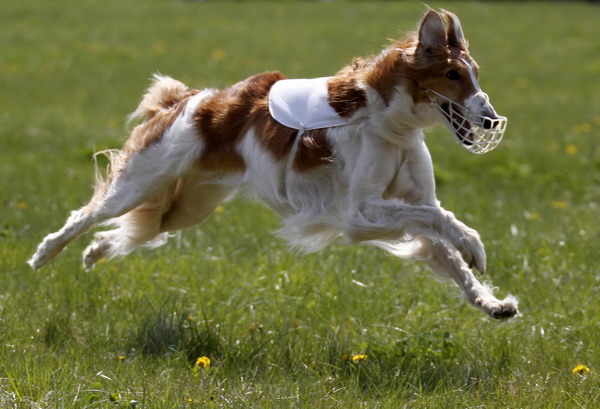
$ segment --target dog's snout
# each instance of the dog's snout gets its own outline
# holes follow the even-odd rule
[[[483,117],[482,126],[485,129],[492,129],[495,127],[496,121],[498,117],[493,107],[487,102],[482,108],[479,114]]]
[[[488,111],[484,111],[481,116],[484,116],[483,124],[482,125],[484,129],[493,129],[495,125],[495,121],[499,118],[493,110],[489,111],[488,109]]]
[[[483,128],[487,130],[492,129],[493,123],[491,119],[486,117],[483,122]]]
[[[493,129],[495,127],[498,117],[492,105],[490,104],[488,96],[483,92],[478,92],[469,99],[466,104],[468,110],[472,115],[471,117],[474,123],[478,124],[482,127],[487,130]]]

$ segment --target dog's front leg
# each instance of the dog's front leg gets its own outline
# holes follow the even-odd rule
[[[347,221],[348,228],[345,235],[355,242],[374,240],[394,240],[405,237],[428,237],[432,235],[442,237],[458,250],[465,263],[484,273],[486,265],[486,256],[483,244],[477,232],[456,219],[452,213],[445,210],[438,206],[414,205],[408,205],[399,200],[374,199],[369,201],[352,215]]]
[[[510,295],[503,300],[498,300],[486,286],[479,282],[461,256],[458,251],[450,246],[444,241],[437,238],[430,237],[423,240],[423,243],[426,248],[422,252],[428,256],[423,258],[433,271],[442,276],[452,278],[463,292],[470,303],[478,307],[495,319],[504,319],[514,317],[518,312],[518,304],[516,299]]]
[[[476,230],[469,227],[455,217],[453,213],[442,208],[440,210],[444,216],[446,223],[442,225],[442,229],[445,236],[450,238],[450,242],[459,250],[464,260],[470,268],[474,268],[482,273],[485,273],[486,267],[486,255],[483,243],[480,238],[479,234]]]

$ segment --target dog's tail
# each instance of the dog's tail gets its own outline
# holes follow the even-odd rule
[[[135,121],[135,128],[129,132],[129,136],[123,149],[112,149],[99,152],[94,155],[96,174],[95,192],[91,202],[100,200],[105,194],[115,176],[122,171],[131,153],[142,149],[150,143],[148,141],[160,134],[170,125],[173,119],[169,111],[195,92],[189,89],[185,84],[170,77],[154,73],[152,85],[148,89],[136,110],[129,115],[127,124],[130,128]],[[105,170],[101,168],[97,159],[101,157],[107,158],[101,162],[108,162]]]
[[[128,117],[128,125],[139,119],[146,121],[151,119],[159,112],[170,108],[175,105],[190,94],[190,90],[185,84],[170,77],[159,74],[153,74],[153,83],[147,91],[136,110]]]

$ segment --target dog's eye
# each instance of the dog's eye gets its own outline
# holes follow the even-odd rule
[[[446,73],[446,77],[451,80],[460,80],[461,78],[460,74],[455,70],[451,70]]]

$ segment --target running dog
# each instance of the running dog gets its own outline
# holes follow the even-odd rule
[[[123,148],[107,152],[111,162],[107,177],[98,177],[92,201],[72,214],[58,232],[48,235],[28,262],[36,270],[45,265],[71,241],[98,223],[112,224],[115,229],[97,233],[83,255],[84,268],[89,269],[100,259],[128,254],[141,245],[156,246],[165,243],[170,232],[197,225],[207,218],[222,201],[237,192],[262,200],[284,220],[279,235],[306,251],[317,251],[336,239],[348,244],[369,243],[405,259],[422,261],[443,278],[454,280],[469,301],[497,320],[518,314],[517,301],[511,296],[499,301],[474,275],[472,269],[485,272],[486,254],[478,233],[441,207],[436,197],[432,161],[421,130],[438,122],[444,123],[461,146],[477,154],[485,153],[496,147],[505,131],[506,118],[498,116],[478,82],[478,66],[470,55],[458,17],[450,12],[429,10],[415,32],[390,45],[374,58],[358,58],[331,77],[311,79],[287,79],[277,71],[258,74],[225,89],[194,90],[173,79],[158,75],[130,119],[137,122]]]

